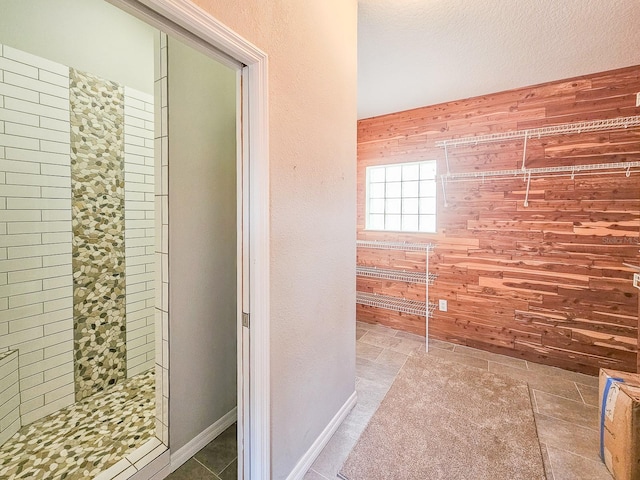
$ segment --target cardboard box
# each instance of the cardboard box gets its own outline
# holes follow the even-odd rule
[[[640,374],[636,374],[605,369],[601,369],[599,379],[600,455],[615,480],[640,480]]]

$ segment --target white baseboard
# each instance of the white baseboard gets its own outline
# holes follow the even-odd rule
[[[175,452],[172,452],[170,457],[171,467],[171,472],[173,472],[185,463],[204,447],[230,426],[237,420],[237,408],[234,408],[206,429],[185,445]]]
[[[317,438],[308,450],[302,457],[288,476],[286,480],[302,480],[309,469],[338,428],[355,405],[357,400],[357,394],[354,390],[352,394]]]

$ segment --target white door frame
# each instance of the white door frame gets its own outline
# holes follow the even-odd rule
[[[242,179],[244,212],[242,226],[250,231],[249,239],[244,238],[242,253],[249,256],[249,262],[244,262],[244,274],[248,273],[248,283],[242,290],[243,310],[250,315],[250,330],[238,325],[239,368],[238,389],[238,414],[248,426],[249,439],[241,436],[245,464],[238,469],[244,470],[243,480],[269,480],[271,471],[270,460],[270,366],[269,321],[269,198],[268,89],[267,55],[188,0],[106,0],[167,32],[177,35],[224,63],[236,67],[242,63],[242,162],[238,171],[242,171]],[[248,352],[241,347],[248,337]],[[247,285],[251,295],[246,298]]]

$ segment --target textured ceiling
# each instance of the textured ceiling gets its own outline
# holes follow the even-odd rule
[[[358,117],[363,118],[556,80],[628,66],[640,64],[640,0],[359,0],[358,67]]]

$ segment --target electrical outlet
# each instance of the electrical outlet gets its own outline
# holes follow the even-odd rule
[[[636,107],[640,107],[640,93],[639,91],[636,95]]]
[[[439,302],[439,311],[447,312],[447,300],[445,299],[440,299]]]

